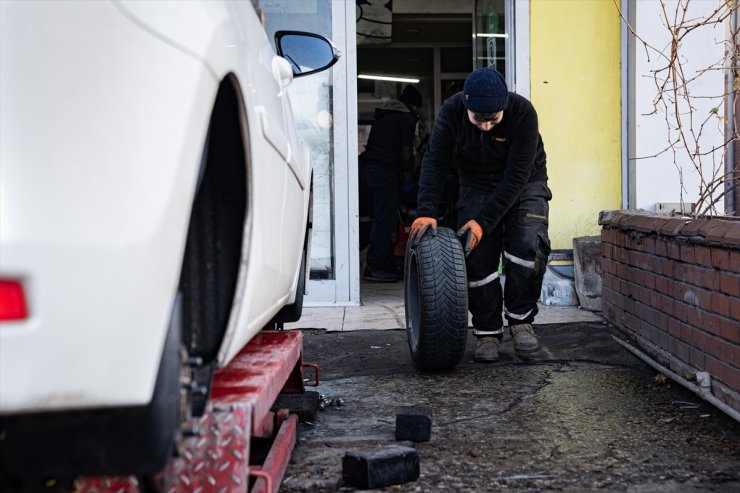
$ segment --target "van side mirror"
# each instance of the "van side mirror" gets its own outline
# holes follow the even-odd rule
[[[322,71],[330,67],[337,62],[341,54],[329,40],[318,34],[296,31],[276,31],[275,40],[277,54],[285,59],[290,63],[294,77],[301,77]]]

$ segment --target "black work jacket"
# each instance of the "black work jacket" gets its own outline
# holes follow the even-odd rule
[[[488,233],[492,231],[516,201],[528,183],[547,180],[546,156],[539,131],[536,111],[530,101],[510,91],[508,107],[504,110],[503,119],[488,132],[483,132],[470,122],[462,98],[462,93],[458,93],[446,100],[435,121],[431,137],[422,163],[416,217],[436,217],[445,182],[454,166],[458,173],[460,185],[493,192],[489,194],[480,216],[475,219]]]
[[[381,107],[375,110],[375,121],[372,126],[365,150],[361,159],[361,164],[378,166],[389,171],[399,174],[403,171],[410,171],[413,166],[413,156],[407,161],[403,161],[402,147],[407,147],[412,151],[415,131],[418,117],[408,109],[406,105],[397,100],[391,100]]]

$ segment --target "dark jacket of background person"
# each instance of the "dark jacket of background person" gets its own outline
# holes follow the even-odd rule
[[[412,151],[416,124],[418,118],[416,114],[411,112],[405,104],[398,100],[391,100],[375,110],[375,121],[372,126],[365,150],[362,156],[362,165],[372,165],[381,167],[389,171],[394,171],[398,176],[403,171],[410,171],[413,166],[413,156]]]
[[[538,127],[536,110],[527,99],[514,93],[508,92],[508,106],[504,111],[502,121],[489,132],[483,132],[470,123],[461,92],[448,98],[439,112],[423,160],[416,217],[436,217],[438,213],[436,209],[442,195],[444,183],[452,165],[457,169],[461,185],[492,192],[476,221],[489,233],[493,230],[516,201],[528,183],[547,180],[546,156]]]

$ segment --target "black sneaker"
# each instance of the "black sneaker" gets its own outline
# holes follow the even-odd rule
[[[366,268],[365,268],[362,279],[367,281],[374,282],[388,283],[400,281],[402,278],[399,274],[390,272],[380,271],[376,271]]]

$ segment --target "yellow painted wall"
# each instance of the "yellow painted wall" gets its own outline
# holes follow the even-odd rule
[[[613,0],[531,0],[530,27],[531,99],[538,113],[540,129],[547,155],[549,183],[554,195],[550,205],[550,237],[554,249],[571,249],[573,237],[599,234],[598,215],[600,210],[621,208],[621,128],[620,105],[620,21]]]

